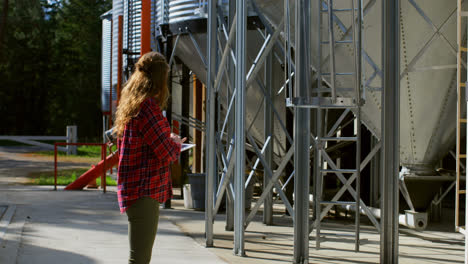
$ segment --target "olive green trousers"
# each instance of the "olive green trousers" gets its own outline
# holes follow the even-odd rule
[[[149,197],[142,197],[127,209],[126,213],[128,217],[128,230],[130,250],[129,259],[129,264],[149,264],[151,259],[153,245],[156,237],[159,215],[159,202]]]

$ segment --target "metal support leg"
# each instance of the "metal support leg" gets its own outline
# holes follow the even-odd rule
[[[226,200],[226,222],[225,231],[234,231],[234,199],[230,196],[230,192],[226,192],[228,193]],[[235,87],[235,66],[232,59],[230,59],[228,64],[229,68],[228,71],[229,77],[230,87]],[[235,0],[229,0],[229,30],[231,30],[235,17]],[[229,115],[229,124],[227,129],[228,131],[228,138],[230,139],[234,138],[235,132],[233,123],[234,124],[235,112]],[[228,90],[228,102],[226,102],[226,105],[229,105],[229,101],[233,94]],[[232,181],[233,177],[229,177],[232,175],[227,175]],[[235,47],[234,42],[232,47]]]
[[[190,108],[189,110],[190,102],[190,69],[186,65],[182,65],[182,81],[181,79],[182,91],[180,101],[182,104],[182,113],[181,113],[183,117],[189,117],[190,113]],[[185,181],[187,176],[186,172],[188,171],[189,165],[189,154],[187,150],[181,154],[180,162],[182,170],[181,187]],[[185,137],[189,138],[189,125],[187,124],[181,123],[181,127],[180,134],[182,138]],[[183,192],[180,193],[183,195]]]
[[[265,100],[264,115],[264,128],[265,134],[264,133],[265,142],[268,138],[272,139],[273,127],[273,114],[271,100]],[[270,191],[267,196],[264,202],[263,223],[267,225],[273,225],[273,203],[272,192]],[[265,82],[267,97],[271,97],[273,89],[272,84],[272,54],[270,53],[266,59],[265,70]],[[271,140],[267,147],[265,151],[265,158],[267,165],[271,168],[272,164],[273,144],[273,140]],[[263,186],[266,186],[270,180],[270,177],[264,172],[263,179]]]
[[[211,248],[213,245],[213,223],[214,219],[213,210],[214,182],[216,175],[216,145],[215,120],[216,122],[215,114],[216,110],[215,101],[216,97],[214,83],[214,70],[216,66],[216,44],[217,22],[216,16],[217,12],[217,1],[213,0],[208,1],[208,41],[207,48],[208,60],[207,83],[207,90],[208,96],[207,100],[206,127],[207,158],[206,161],[206,194],[205,217],[205,224],[206,246]]]
[[[306,108],[295,108],[294,123],[294,135],[295,139],[294,144],[294,159],[295,173],[294,192],[295,196],[294,209],[294,263],[308,263],[309,253],[309,204],[310,154],[309,150],[310,142],[310,109]],[[296,70],[295,93],[301,97],[309,97],[308,90],[309,90],[310,62],[309,56],[310,42],[309,32],[310,26],[310,1],[300,0],[296,0],[295,24],[296,26],[295,38],[296,48],[295,56]]]
[[[398,201],[399,192],[398,185],[399,161],[399,79],[399,60],[400,56],[399,51],[399,1],[390,1],[388,0],[383,2],[383,54],[382,54],[384,70],[382,124],[382,157],[383,179],[381,232],[380,259],[380,263],[398,263],[399,224]]]
[[[173,38],[172,36],[168,36],[167,41],[165,47],[165,53],[166,61],[168,61],[173,51],[173,47],[172,44]],[[172,99],[170,96],[167,101],[166,118],[172,129]],[[168,85],[169,94],[172,94],[173,80],[173,74],[174,76],[173,68],[175,72],[175,67],[170,66],[169,69],[168,80],[169,78]],[[162,205],[162,207],[166,209],[170,209],[171,207],[171,199],[167,199]]]
[[[374,159],[372,159],[370,167],[371,174],[370,177],[370,206],[373,207],[381,207],[378,205],[378,201],[380,194],[380,172],[379,168],[380,160],[380,152],[375,155]],[[372,137],[371,142],[371,149],[373,149],[375,145],[379,144],[378,140],[376,138]]]
[[[314,179],[314,215],[315,219],[316,239],[316,249],[320,249],[320,242],[321,216],[321,211],[322,183],[323,176],[321,172],[322,164],[322,157],[321,151],[323,143],[317,141],[315,145],[314,152],[314,175],[313,173]],[[315,114],[315,134],[318,139],[322,136],[323,119],[322,118],[322,110],[318,107]]]
[[[244,241],[245,197],[244,189],[245,181],[245,99],[246,77],[246,25],[247,6],[245,0],[236,1],[236,14],[237,23],[235,52],[236,58],[236,90],[235,133],[236,137],[235,144],[235,172],[234,176],[235,200],[234,239],[234,254],[240,256],[244,256]]]

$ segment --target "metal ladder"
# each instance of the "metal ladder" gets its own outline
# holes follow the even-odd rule
[[[362,42],[361,32],[362,28],[362,0],[350,0],[350,6],[342,8],[336,8],[333,0],[322,1],[322,7],[320,11],[320,24],[327,16],[328,34],[325,38],[320,31],[319,37],[320,45],[320,55],[322,47],[328,46],[329,51],[328,58],[328,72],[322,72],[322,64],[318,66],[317,73],[319,79],[315,93],[317,99],[311,101],[316,103],[317,122],[315,143],[316,149],[314,179],[315,177],[315,208],[316,248],[320,248],[321,221],[333,206],[353,206],[355,211],[355,251],[359,251],[360,215],[360,183],[361,143],[361,125],[360,108],[362,101],[362,62],[361,58]],[[327,154],[327,147],[332,142],[340,143],[347,142],[355,145],[355,168],[342,168]],[[338,193],[329,201],[322,200],[323,182],[325,177],[333,177],[333,175],[337,177],[341,183],[355,200],[349,201],[339,201],[344,192]],[[351,45],[353,51],[351,56],[354,62],[352,71],[338,72],[336,68],[336,48],[340,45]],[[334,27],[339,19],[335,14],[339,12],[350,14],[353,22],[350,29],[352,32],[351,37],[337,41]],[[341,115],[328,132],[322,128],[323,113],[331,109],[344,109]],[[338,88],[337,78],[342,78],[350,75],[353,80],[353,86],[345,97],[340,97],[336,94],[341,90],[345,91],[346,89]],[[355,124],[355,134],[351,136],[341,136],[338,132],[353,120]],[[328,88],[322,89],[322,80],[328,84]],[[345,120],[350,114],[354,115],[351,120]],[[342,3],[349,0],[338,0]],[[353,180],[356,187],[352,187]]]
[[[355,223],[355,250],[359,251],[360,211],[365,207],[360,198],[361,144],[361,133],[360,129],[361,119],[361,106],[364,101],[364,90],[362,82],[362,27],[363,9],[362,0],[337,0],[342,4],[348,2],[350,6],[345,8],[336,8],[332,0],[325,0],[317,2],[312,9],[315,13],[317,20],[313,21],[313,25],[319,36],[316,40],[316,54],[317,60],[312,76],[313,87],[307,96],[298,96],[293,91],[290,79],[294,78],[293,66],[288,56],[286,57],[287,69],[285,87],[287,84],[286,95],[286,106],[297,108],[311,108],[316,109],[316,131],[314,137],[314,210],[314,221],[309,232],[316,227],[316,248],[320,249],[320,236],[321,222],[331,208],[336,205],[353,206],[356,212]],[[354,168],[339,168],[327,152],[327,147],[330,142],[351,142],[356,145],[356,164]],[[342,185],[340,189],[330,201],[322,201],[323,176],[335,174]],[[353,53],[341,56],[351,57],[352,65],[350,71],[337,72],[336,61],[336,48],[340,45],[351,45]],[[332,109],[339,109],[343,110],[342,114],[327,133],[322,133],[323,127],[323,112]],[[334,28],[337,24],[341,28],[346,27],[334,13],[350,14],[352,23],[349,28],[342,30],[343,34],[342,39],[337,40]],[[352,121],[356,123],[355,135],[348,137],[337,136],[337,131],[348,125]],[[328,15],[327,33],[325,39],[322,35],[322,20]],[[338,87],[337,78],[347,78],[344,83],[351,84],[352,88]],[[353,201],[343,201],[339,200],[347,190],[353,197]],[[285,50],[290,50],[290,39],[289,28],[286,27],[285,33],[287,41]],[[323,59],[322,46],[329,46],[329,56]],[[321,71],[327,61],[330,63],[327,71]],[[353,113],[351,121],[345,118]],[[337,92],[345,94],[347,96],[339,96]],[[352,184],[356,181],[356,189]],[[325,168],[325,164],[331,168]],[[286,11],[289,6],[285,5]]]

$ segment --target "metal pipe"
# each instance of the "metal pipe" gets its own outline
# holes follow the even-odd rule
[[[416,223],[416,225],[408,218],[406,214],[397,214],[397,220],[398,224],[420,231],[424,230],[427,225],[427,221],[423,219],[417,219],[418,223]],[[375,218],[380,219],[382,218],[382,211],[380,208],[368,207],[367,206],[368,210],[366,211],[362,209],[361,209],[359,213],[364,215],[368,215],[370,212]],[[354,212],[356,212],[356,206],[354,205],[339,205],[342,209]],[[387,262],[382,262],[385,263]]]
[[[330,75],[331,93],[333,102],[335,102],[336,98],[336,73],[335,52],[335,39],[333,27],[334,26],[333,15],[333,0],[328,0],[327,2],[328,18],[328,27],[329,41],[330,63]]]
[[[175,41],[174,45],[169,61],[169,63],[168,64],[170,68],[172,64],[175,56],[176,50],[181,34],[178,34]]]
[[[217,200],[216,201],[213,215],[216,215],[218,211],[221,204],[221,199],[223,196],[225,192],[227,187],[231,182],[231,174],[234,168],[235,161],[235,157],[232,156],[233,149],[232,145],[231,145],[228,152],[227,158],[229,161],[228,165],[227,163],[227,169],[226,166],[223,170],[223,171],[221,179],[220,184],[216,193]]]
[[[357,167],[356,175],[357,173],[356,182],[356,191],[357,195],[356,204],[357,208],[360,208],[361,192],[361,171],[360,169],[361,157],[361,90],[366,90],[362,88],[362,58],[361,54],[362,48],[362,27],[361,23],[362,17],[362,4],[361,0],[357,0],[357,18],[355,19],[356,16],[354,0],[350,0],[352,1],[352,8],[353,20],[352,22],[354,46],[355,74],[355,101],[357,106],[356,115],[356,136],[358,139],[356,143],[356,169]],[[355,225],[356,225],[355,242],[355,250],[359,252],[360,238],[360,219],[359,214],[360,213],[356,212]]]
[[[260,157],[257,157],[257,158],[254,165],[251,170],[247,179],[245,183],[245,188],[247,188],[250,183],[251,179],[252,179],[253,175],[257,169],[258,166],[261,161],[260,162]],[[271,137],[266,137],[264,145],[260,152],[260,154],[265,155],[266,150],[269,146],[270,141]]]
[[[321,179],[322,175],[320,171],[321,167],[321,151],[322,142],[313,143],[314,151],[314,159],[313,178],[314,192],[313,190],[314,198],[314,224],[309,229],[309,233],[312,232],[314,226],[316,229],[316,248],[320,248],[320,223],[321,219],[320,215],[321,209],[320,203],[321,193]],[[314,13],[315,19],[314,23],[315,31],[318,35],[315,41],[316,50],[314,54],[314,60],[317,64],[316,74],[313,76],[313,80],[318,91],[315,96],[320,100],[322,94],[320,91],[322,88],[322,37],[322,0],[314,0]],[[315,126],[314,130],[316,138],[320,138],[322,135],[322,117],[321,108],[316,108],[314,117],[315,121]]]
[[[294,252],[293,263],[308,263],[309,255],[309,209],[310,167],[310,153],[309,149],[310,143],[310,109],[306,108],[294,108],[294,163],[295,171],[294,192],[295,196],[294,207]],[[295,96],[302,98],[308,98],[310,85],[310,60],[309,56],[310,44],[310,1],[302,0],[296,0],[295,17],[295,42],[296,46],[295,55],[296,70],[295,87]]]
[[[248,133],[247,132],[247,137],[257,155],[261,162],[264,168],[266,173],[271,176],[274,176],[273,172],[270,167],[268,167],[263,156],[256,143],[252,136]],[[294,214],[293,209],[281,187],[277,181],[279,180],[277,178],[276,180],[272,181],[279,195],[283,201],[286,208],[292,217]],[[268,189],[269,192],[272,189]]]
[[[236,32],[236,23],[235,14],[234,17],[230,30],[226,45],[224,48],[223,54],[220,62],[218,71],[216,77],[214,86],[217,90],[219,86],[221,81],[221,80],[227,61],[228,56],[231,49],[232,42],[234,41],[234,35]]]
[[[230,188],[228,188],[226,202],[226,221],[225,230],[232,231],[234,230],[234,196]],[[233,97],[235,84],[235,59],[232,48],[231,51],[231,56],[232,58],[229,62],[229,67],[228,72],[229,76],[228,81],[230,84],[231,89],[228,89],[227,94],[227,98]],[[236,21],[235,16],[235,0],[229,0],[229,15],[228,19],[229,25],[233,25]],[[227,129],[228,139],[232,140],[235,136],[234,123],[235,114],[234,113],[230,115],[229,120],[230,125]],[[233,177],[231,177],[232,171],[227,173],[230,180],[230,186],[232,186],[232,181]],[[231,141],[232,147],[235,141]],[[228,29],[232,31],[232,26]],[[235,48],[233,44],[233,48]]]
[[[205,221],[205,225],[206,247],[213,247],[213,222],[214,218],[213,209],[214,183],[216,175],[216,161],[215,120],[216,122],[215,115],[216,110],[215,103],[215,96],[216,98],[215,89],[213,83],[214,69],[216,69],[216,41],[217,21],[216,17],[217,9],[217,0],[210,0],[208,3],[208,39],[207,50],[208,60],[207,83],[207,94],[208,92],[207,100],[206,123],[206,138],[205,142],[207,143],[206,174],[206,190]]]
[[[57,143],[55,143],[54,146],[54,190],[57,190]]]
[[[399,74],[399,60],[400,56],[399,47],[400,42],[399,29],[400,24],[399,15],[400,8],[399,1],[390,1],[388,0],[383,2],[383,21],[382,25],[383,47],[382,53],[384,77],[383,82],[384,90],[382,94],[382,157],[383,180],[381,232],[380,247],[380,263],[398,263],[399,229],[398,222],[399,212],[398,214],[399,197],[398,184],[399,162],[399,110],[400,99],[399,88],[400,81]]]
[[[291,64],[292,64],[291,59],[291,45],[290,24],[290,11],[289,0],[284,0],[284,9],[285,25],[284,23],[285,28],[285,32],[286,36],[285,41],[285,46],[286,50],[285,55],[285,60],[286,70],[285,72],[287,77],[284,79],[289,79],[292,73]],[[292,86],[292,82],[288,82],[288,89],[286,93],[286,97],[294,98],[293,97]]]
[[[356,116],[356,136],[358,139],[356,142],[356,170],[357,168],[356,175],[356,191],[357,195],[356,203],[356,207],[360,209],[361,191],[361,154],[361,119],[360,114],[361,116],[361,110],[358,105]],[[359,213],[356,213],[355,222],[356,229],[355,232],[355,251],[358,252],[360,243],[360,220]],[[360,98],[358,93],[357,97]],[[354,6],[353,9],[354,11]]]
[[[268,96],[271,99],[273,89],[272,74],[272,68],[273,60],[271,52],[266,58],[265,69],[265,90],[267,99],[264,103],[264,137],[265,141],[272,139],[273,129],[273,105],[271,101],[272,100],[268,100]],[[263,219],[263,223],[267,225],[273,225],[273,198],[272,191],[269,191],[264,203]],[[273,140],[271,140],[266,149],[264,154],[265,160],[268,166],[272,168],[273,162]],[[263,186],[266,186],[271,176],[264,173],[263,178]]]
[[[247,217],[246,222],[246,227],[253,218],[261,205],[268,194],[269,193],[265,191],[270,191],[278,180],[286,166],[289,162],[291,158],[294,153],[292,146],[285,155],[283,159],[279,165],[276,171],[274,172],[272,177],[268,184],[264,189],[261,195],[257,201],[257,202],[251,210],[251,211]]]
[[[246,86],[250,86],[252,83],[254,79],[260,70],[260,66],[264,63],[267,57],[271,52],[281,32],[282,27],[284,22],[284,15],[273,35],[268,35],[260,51],[247,75],[247,82]]]
[[[245,256],[244,249],[244,241],[245,195],[244,191],[245,179],[245,104],[246,72],[246,58],[247,4],[245,0],[236,1],[236,18],[237,22],[235,56],[236,54],[236,72],[235,76],[236,84],[235,134],[236,138],[235,143],[235,166],[234,183],[235,193],[234,210],[235,214],[234,225],[234,254],[241,256]]]

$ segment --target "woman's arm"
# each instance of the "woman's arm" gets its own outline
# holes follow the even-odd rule
[[[151,147],[155,153],[159,160],[163,160],[167,159],[172,162],[177,160],[180,156],[181,144],[181,140],[176,140],[172,139],[169,124],[159,108],[155,103],[150,104],[148,99],[142,104],[142,108],[139,114],[141,117],[141,133],[143,137],[143,141]]]

